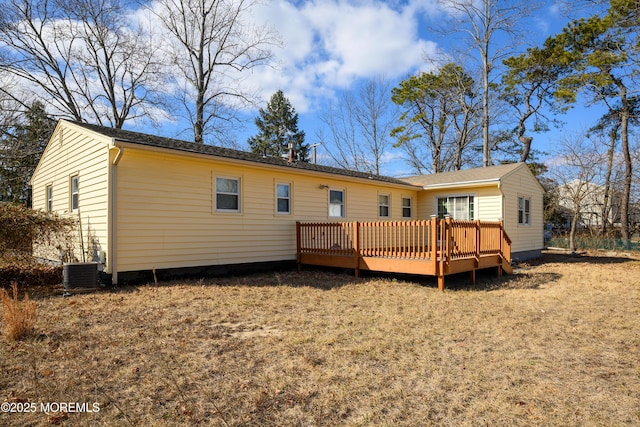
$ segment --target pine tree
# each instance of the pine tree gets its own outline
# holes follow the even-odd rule
[[[24,122],[4,127],[0,141],[0,200],[29,205],[31,200],[29,186],[29,181],[49,140],[56,123],[48,117],[43,104],[39,102],[35,102],[25,114]]]
[[[259,131],[258,135],[252,137],[248,139],[248,143],[253,153],[261,154],[267,156],[286,156],[289,152],[288,144],[292,141],[296,161],[305,162],[309,162],[308,151],[308,145],[304,144],[305,132],[298,129],[298,116],[288,99],[284,95],[282,90],[278,90],[271,98],[265,109],[260,108],[259,115],[255,120],[255,124]]]

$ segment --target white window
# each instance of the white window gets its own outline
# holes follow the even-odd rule
[[[79,177],[76,175],[71,177],[70,182],[70,204],[72,212],[77,212],[79,205]]]
[[[475,215],[474,196],[467,195],[465,196],[455,196],[438,198],[437,205],[437,212],[438,218],[444,218],[446,214],[456,220],[475,220]]]
[[[412,199],[410,198],[402,198],[402,217],[405,218],[412,218]]]
[[[291,214],[291,197],[290,184],[276,184],[276,212],[279,214]]]
[[[53,189],[52,185],[48,185],[47,187],[46,185],[46,211],[48,212],[52,212],[53,210]]]
[[[379,218],[380,217],[388,218],[390,215],[390,201],[389,203],[390,196],[385,194],[380,194],[382,195],[378,195]]]
[[[343,218],[345,215],[344,192],[343,190],[333,190],[333,189],[329,191],[329,217]]]
[[[236,178],[226,178],[216,177],[216,211],[239,212],[240,210],[240,180]]]
[[[518,197],[518,224],[526,225],[530,225],[530,198],[524,197]]]

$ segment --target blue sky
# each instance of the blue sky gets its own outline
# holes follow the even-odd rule
[[[251,75],[244,82],[250,87],[259,89],[263,108],[274,92],[281,88],[299,114],[299,128],[306,132],[306,143],[317,143],[316,132],[321,125],[317,117],[329,101],[338,99],[342,91],[351,89],[364,81],[383,75],[394,86],[402,79],[410,75],[431,69],[432,65],[428,60],[450,54],[453,48],[462,44],[464,35],[460,33],[443,36],[434,29],[449,12],[442,8],[436,0],[381,1],[369,0],[323,0],[301,1],[274,0],[253,9],[256,21],[266,23],[277,31],[283,42],[283,47],[273,47],[274,58],[271,66],[252,70]],[[541,44],[546,37],[558,33],[568,21],[558,3],[548,1],[543,3],[531,18],[520,25],[526,29],[525,42],[519,49],[523,51],[529,46]],[[576,109],[560,119],[565,121],[564,127],[534,137],[534,148],[552,153],[555,142],[572,129],[584,129],[592,125],[597,116],[588,109]],[[407,172],[400,148],[389,152],[389,161],[384,165],[382,173],[395,176]],[[257,132],[252,122],[258,113],[257,108],[243,112],[247,128],[237,133],[239,148],[246,148],[246,139]],[[325,158],[327,146],[318,148],[318,158]]]

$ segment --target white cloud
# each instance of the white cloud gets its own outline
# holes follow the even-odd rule
[[[389,78],[400,77],[425,66],[424,55],[437,55],[437,44],[419,37],[420,16],[433,10],[434,2],[412,3],[393,7],[387,3],[378,1],[318,0],[302,3],[297,7],[284,0],[278,0],[256,11],[255,15],[270,24],[283,37],[284,47],[274,49],[277,68],[264,68],[254,74],[263,90],[265,101],[278,89],[282,89],[299,112],[310,111],[319,97],[331,97],[334,92],[348,87],[358,79],[384,75]]]
[[[551,15],[558,17],[561,15],[562,8],[562,4],[559,2],[555,2],[549,7],[549,11]]]

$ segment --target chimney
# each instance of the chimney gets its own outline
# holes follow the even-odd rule
[[[289,141],[288,145],[289,151],[289,157],[288,162],[290,163],[294,163],[295,161],[294,145],[292,141]]]

